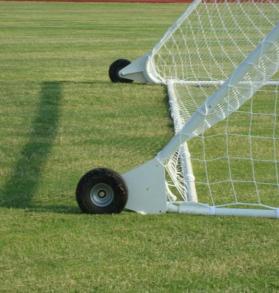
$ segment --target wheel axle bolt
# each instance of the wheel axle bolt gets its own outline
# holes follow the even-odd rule
[[[102,190],[98,192],[98,196],[102,198],[106,196],[106,192],[103,190]]]

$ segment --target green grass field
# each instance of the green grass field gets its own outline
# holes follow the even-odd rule
[[[0,292],[146,292],[279,292],[279,221],[266,219],[206,217],[169,214],[157,216],[144,216],[126,212],[110,216],[96,216],[81,214],[75,202],[75,187],[80,177],[85,171],[98,166],[105,166],[123,172],[151,158],[162,148],[172,135],[172,124],[169,118],[165,87],[150,85],[128,84],[113,84],[108,80],[107,71],[111,62],[120,57],[134,59],[149,50],[157,41],[169,25],[184,9],[184,5],[172,4],[80,4],[0,2],[0,249]]]

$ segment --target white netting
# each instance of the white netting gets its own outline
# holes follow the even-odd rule
[[[279,182],[278,178],[279,156],[279,137],[278,118],[279,86],[265,86],[258,91],[253,98],[249,100],[237,111],[202,135],[197,137],[191,141],[190,146],[194,169],[199,176],[196,177],[196,185],[200,196],[199,200],[208,202],[214,205],[222,205],[230,203],[257,204],[263,204],[271,206],[279,206]],[[197,150],[202,151],[199,155]]]
[[[274,206],[279,206],[279,135],[279,85],[271,86],[267,85],[258,90],[254,97],[250,99],[241,107],[225,119],[203,133],[196,136],[188,142],[196,182],[195,183],[200,202],[204,202],[216,205],[222,205],[230,203],[259,203]],[[188,191],[184,172],[182,167],[185,163],[180,160],[183,147],[178,150],[167,163],[168,173],[172,175],[171,185],[175,185],[185,201],[190,197],[185,195]],[[199,97],[199,88],[183,84],[174,84],[177,99],[181,108],[191,106],[191,100],[185,99],[185,92],[191,92],[194,96]],[[210,86],[206,88],[209,94],[215,92],[215,86]]]
[[[232,72],[270,31],[275,26],[279,20],[279,1],[270,1],[266,0],[262,1],[203,1],[199,5],[197,0],[192,5],[197,6],[187,18],[187,11],[178,21],[166,34],[158,45],[154,47],[152,54],[152,61],[153,67],[156,72],[156,77],[165,82],[169,80],[198,81],[211,81],[226,80]]]
[[[179,138],[181,143],[179,148],[166,163],[170,193],[169,201],[173,201],[176,196],[186,201],[196,201],[196,188],[200,202],[216,205],[234,204],[279,206],[279,129],[277,125],[278,118],[279,76],[275,74],[279,68],[279,36],[278,31],[270,38],[258,45],[276,26],[279,20],[279,1],[273,1],[204,1],[199,4],[197,0],[188,11],[178,21],[167,33],[161,41],[154,49],[151,63],[157,78],[168,85],[171,107],[176,133],[183,128]],[[196,180],[193,186],[193,177],[189,168],[189,155],[190,154]],[[194,136],[187,144],[182,142]],[[196,119],[196,128],[191,127]],[[258,47],[254,54],[248,55]],[[161,157],[165,156],[163,149]],[[244,61],[249,56],[248,60]]]

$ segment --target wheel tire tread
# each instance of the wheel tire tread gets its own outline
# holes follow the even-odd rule
[[[81,177],[76,189],[76,199],[81,210],[81,211],[86,213],[103,214],[120,213],[125,206],[128,198],[128,191],[125,183],[121,176],[117,173],[110,169],[104,168],[98,168],[89,171]],[[107,184],[111,186],[114,192],[114,198],[111,204],[105,207],[99,207],[94,204],[90,198],[90,191],[94,185],[101,182]]]

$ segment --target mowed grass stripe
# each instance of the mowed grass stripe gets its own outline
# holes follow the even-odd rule
[[[128,212],[112,216],[91,216],[80,214],[75,201],[74,194],[76,183],[82,174],[93,167],[104,166],[123,172],[153,157],[172,136],[172,124],[169,117],[165,87],[142,85],[110,84],[107,75],[108,66],[115,59],[121,57],[132,59],[140,56],[151,48],[169,25],[184,9],[184,5],[37,3],[0,2],[0,202],[0,291],[17,292],[47,291],[94,292],[165,292],[206,291],[278,291],[278,222],[270,220],[197,217],[181,215],[142,216]]]

